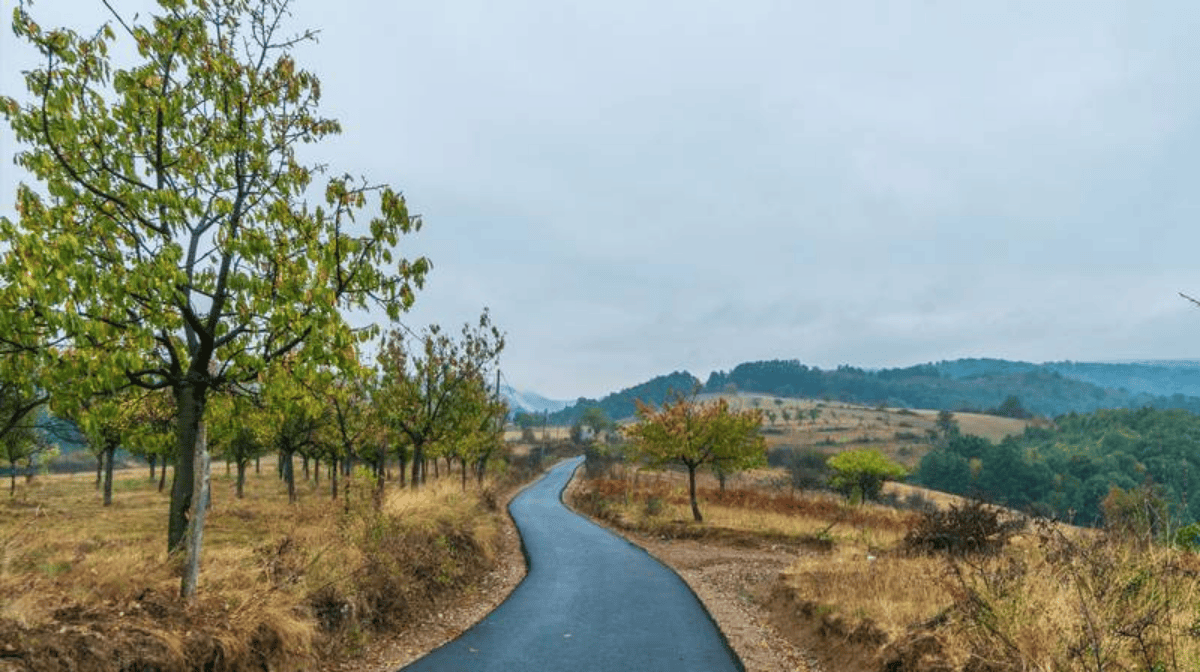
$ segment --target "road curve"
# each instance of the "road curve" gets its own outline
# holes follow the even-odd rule
[[[522,537],[529,562],[529,573],[504,603],[460,637],[402,669],[406,672],[513,671],[533,670],[546,671],[743,671],[743,667],[693,593],[679,577],[639,548],[569,510],[562,504],[561,493],[583,458],[575,458],[561,463],[515,498],[509,508]]]

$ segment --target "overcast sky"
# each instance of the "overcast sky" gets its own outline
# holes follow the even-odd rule
[[[596,396],[681,368],[701,377],[751,359],[794,358],[811,365],[899,366],[969,356],[1045,361],[1200,357],[1200,311],[1176,294],[1200,292],[1200,2],[1010,1],[814,2],[751,0],[445,0],[413,2],[295,0],[294,28],[320,28],[320,42],[301,49],[299,61],[323,79],[323,112],[342,121],[345,133],[315,150],[335,171],[362,174],[402,189],[426,226],[405,248],[431,257],[435,268],[406,323],[460,325],[488,306],[509,340],[501,365],[510,384],[557,398]],[[32,9],[43,25],[95,26],[102,17],[100,0],[39,0]],[[0,38],[1,92],[20,96],[19,63],[26,63],[6,25]],[[3,213],[11,214],[15,181],[12,136],[2,130]],[[15,0],[3,0],[6,23]]]

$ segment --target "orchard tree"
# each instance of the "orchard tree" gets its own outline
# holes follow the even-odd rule
[[[272,418],[262,409],[257,406],[255,400],[249,395],[222,394],[212,399],[209,406],[208,436],[215,453],[227,462],[232,462],[236,467],[235,498],[242,499],[244,495],[246,469],[251,461],[266,453]]]
[[[763,414],[759,409],[732,411],[725,399],[721,398],[714,403],[700,404],[695,399],[677,395],[674,401],[667,401],[659,411],[637,400],[637,422],[626,426],[623,431],[632,441],[635,454],[655,467],[678,463],[688,469],[689,493],[693,517],[696,522],[703,522],[696,495],[696,471],[706,466],[715,472],[728,474],[766,464],[766,446],[760,431]]]
[[[429,450],[441,444],[451,444],[469,434],[470,423],[464,421],[476,404],[480,388],[484,389],[505,342],[504,335],[491,322],[489,313],[485,308],[476,326],[464,325],[458,341],[435,325],[428,327],[412,344],[401,331],[393,331],[385,341],[379,355],[381,380],[375,403],[383,414],[383,422],[393,428],[411,448],[412,469],[410,483],[415,488],[424,482],[424,463]]]
[[[382,307],[393,321],[410,306],[430,264],[424,259],[402,260],[396,248],[399,237],[420,227],[399,192],[344,176],[330,177],[322,190],[311,182],[325,168],[300,162],[296,149],[340,131],[336,121],[318,116],[319,81],[295,62],[291,52],[315,33],[285,34],[288,0],[160,0],[158,12],[144,22],[118,15],[94,33],[42,28],[21,3],[14,11],[13,31],[39,51],[44,63],[26,74],[26,99],[0,98],[0,109],[24,148],[15,161],[43,185],[41,190],[22,184],[17,191],[17,221],[0,220],[6,251],[0,270],[17,299],[88,356],[81,367],[54,367],[54,382],[103,391],[126,383],[171,391],[177,403],[177,459],[168,518],[167,547],[173,553],[187,546],[189,568],[198,567],[207,458],[202,425],[210,392],[253,380],[282,356],[295,351],[330,366],[341,366],[370,331],[356,333],[343,318],[343,310]],[[196,578],[190,568],[182,579],[185,598],[195,593]],[[114,64],[109,51],[132,54],[130,63]],[[310,205],[305,194],[322,193],[321,205]],[[369,207],[379,213],[365,220],[355,214]]]

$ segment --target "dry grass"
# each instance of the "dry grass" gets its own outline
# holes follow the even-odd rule
[[[823,661],[826,669],[991,672],[1026,670],[1097,672],[1108,670],[1150,670],[1176,672],[1200,668],[1200,557],[1189,551],[1130,542],[1117,535],[1042,522],[1013,538],[996,553],[958,556],[920,554],[905,545],[905,535],[920,518],[917,513],[873,505],[851,506],[825,493],[788,493],[768,469],[731,479],[726,493],[717,489],[713,478],[702,479],[699,502],[706,522],[693,524],[682,473],[636,471],[618,466],[615,478],[587,480],[573,499],[578,508],[619,526],[664,537],[689,538],[743,547],[759,544],[796,549],[796,559],[767,593],[753,596],[764,603],[779,631]],[[897,494],[920,494],[927,500],[962,506],[961,501],[905,485]]]
[[[271,465],[264,464],[262,475],[249,475],[245,500],[233,497],[233,481],[218,468],[213,479],[214,501],[206,527],[199,601],[191,606],[179,603],[179,566],[165,551],[167,494],[158,492],[143,470],[118,473],[112,507],[103,507],[90,475],[43,477],[19,486],[17,496],[0,500],[0,640],[19,641],[29,669],[56,669],[47,661],[58,655],[97,660],[76,669],[104,669],[105,662],[138,651],[144,665],[166,670],[186,670],[220,661],[219,669],[290,669],[307,666],[314,657],[362,644],[372,627],[414,619],[442,594],[463,588],[490,563],[497,527],[472,481],[466,494],[454,477],[417,491],[401,491],[392,485],[380,516],[373,508],[369,483],[360,477],[351,488],[349,503],[329,500],[327,484],[300,484],[301,500],[292,506]]]

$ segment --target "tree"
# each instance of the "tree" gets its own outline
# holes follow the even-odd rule
[[[491,322],[489,313],[485,308],[474,328],[469,324],[463,325],[460,341],[441,331],[438,325],[429,326],[418,338],[418,345],[414,349],[401,332],[393,331],[382,347],[379,357],[381,380],[376,402],[384,415],[384,421],[407,439],[412,451],[411,487],[417,487],[425,482],[424,466],[427,450],[439,444],[450,444],[464,436],[469,424],[463,423],[463,407],[474,402],[479,389],[485,389],[490,370],[505,345],[504,335]]]
[[[903,466],[891,460],[878,450],[873,448],[846,451],[830,457],[827,462],[828,467],[835,472],[831,478],[831,485],[851,498],[857,495],[860,502],[877,499],[885,481],[903,477],[907,472]]]
[[[256,400],[248,396],[223,394],[216,397],[210,403],[209,440],[215,454],[229,462],[233,462],[236,468],[235,497],[241,500],[244,496],[245,474],[250,462],[267,452],[269,436],[267,428],[271,426],[271,416],[256,405]]]
[[[943,440],[948,441],[959,435],[960,431],[959,425],[952,412],[945,410],[940,410],[937,416],[936,426]]]
[[[5,423],[9,425],[0,435],[0,457],[10,468],[10,496],[14,496],[16,489],[16,477],[18,464],[24,462],[27,468],[32,469],[37,457],[48,449],[49,445],[38,436],[34,421],[34,412],[21,410],[28,402],[28,398],[20,394],[15,388],[0,385],[0,418],[9,418],[19,416],[15,422]]]
[[[601,433],[608,430],[614,426],[613,422],[602,408],[598,406],[593,406],[586,409],[580,419],[581,425],[588,428],[592,433],[593,437],[598,439]]]
[[[56,395],[54,403],[56,412],[61,416],[73,421],[87,442],[89,448],[97,458],[97,479],[103,473],[103,506],[110,506],[112,502],[112,487],[114,462],[117,449],[125,445],[138,420],[137,414],[142,401],[140,397],[148,392],[127,387],[121,390],[80,398],[64,394]]]
[[[57,382],[111,390],[117,380],[172,392],[176,401],[178,454],[168,518],[167,548],[180,551],[206,480],[195,469],[206,461],[203,422],[210,392],[251,380],[291,351],[336,367],[351,357],[355,340],[370,337],[374,331],[353,331],[341,311],[381,306],[393,321],[411,305],[430,263],[398,259],[397,238],[420,227],[420,220],[409,215],[403,197],[392,189],[343,176],[330,177],[323,191],[324,205],[310,207],[304,196],[322,166],[301,164],[295,149],[340,131],[337,122],[318,116],[319,81],[298,66],[290,53],[315,33],[288,36],[282,31],[289,0],[160,0],[160,10],[149,23],[133,23],[118,14],[90,38],[67,30],[43,30],[21,4],[14,12],[14,32],[41,52],[45,65],[25,75],[31,101],[0,98],[0,110],[25,148],[16,161],[44,185],[43,194],[23,184],[17,192],[18,221],[0,220],[0,234],[9,246],[0,273],[12,280],[13,292],[77,347],[91,352],[82,370],[55,369]],[[108,50],[119,36],[136,46],[136,61],[124,68],[113,65]],[[202,521],[195,517],[188,554],[199,555]],[[371,205],[380,213],[364,223],[354,216]],[[195,579],[185,572],[182,593],[195,593]]]
[[[631,440],[636,455],[656,467],[672,464],[682,465],[688,469],[690,499],[694,521],[703,522],[697,501],[695,477],[698,469],[705,466],[716,471],[730,473],[765,464],[766,456],[765,442],[759,431],[762,423],[762,412],[756,409],[732,412],[726,399],[718,399],[715,403],[699,404],[692,398],[676,395],[675,401],[665,403],[659,411],[638,401],[638,421],[622,430]]]

